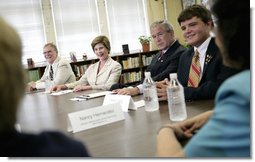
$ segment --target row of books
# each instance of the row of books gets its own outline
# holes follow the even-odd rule
[[[138,72],[129,72],[121,74],[121,77],[120,82],[125,84],[128,83],[136,82],[141,81],[141,76],[142,78],[141,71]]]
[[[78,76],[78,78],[82,77],[82,76],[88,68],[90,64],[85,64],[87,65],[81,65],[77,66],[79,65],[74,65],[73,70],[75,73],[77,78]]]
[[[151,62],[154,55],[149,56],[143,55],[142,56],[142,60],[143,66],[148,66]]]
[[[40,70],[37,69],[33,70],[27,71],[26,75],[27,74],[26,78],[27,76],[27,82],[34,81],[36,81],[40,79],[40,76],[39,71]]]
[[[139,61],[139,57],[130,57],[125,60],[122,60],[123,69],[128,69],[133,68],[140,67]]]

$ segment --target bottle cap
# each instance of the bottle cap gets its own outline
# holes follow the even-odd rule
[[[177,79],[177,73],[171,73],[170,75],[170,79]]]
[[[145,77],[150,77],[152,75],[150,74],[152,73],[148,72],[143,73],[145,74]]]

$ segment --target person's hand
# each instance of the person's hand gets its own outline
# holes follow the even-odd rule
[[[78,85],[74,87],[73,92],[85,91],[86,90],[90,90],[93,88],[89,85]]]
[[[171,128],[174,132],[175,135],[178,140],[180,140],[190,138],[193,136],[193,132],[192,134],[189,130],[188,132],[187,129],[182,129],[184,128],[182,124],[183,124],[185,123],[180,124],[182,123],[176,123],[172,124],[168,124],[167,126]]]
[[[134,96],[139,94],[139,89],[136,87],[132,88],[126,88],[113,90],[113,92],[114,92],[121,95],[129,95]]]
[[[36,90],[36,83],[34,82],[29,82],[26,87],[26,91],[31,91]]]
[[[162,127],[164,129],[172,129],[177,139],[180,140],[190,138],[194,135],[196,131],[200,129],[208,120],[212,114],[212,111],[208,111],[189,119],[188,119],[182,122],[170,124],[168,124]]]
[[[61,90],[65,90],[69,88],[68,87],[64,85],[56,85],[52,87],[50,91],[51,92],[57,91],[55,92],[57,92]]]
[[[166,101],[167,99],[167,91],[168,83],[168,79],[165,79],[165,80],[158,82],[156,82],[157,93],[159,101]]]
[[[180,125],[180,126],[185,133],[185,134],[189,134],[191,135],[195,133],[195,131],[199,130],[208,120],[211,116],[213,112],[214,111],[207,111],[194,117],[190,119],[186,120],[183,122],[179,123]]]

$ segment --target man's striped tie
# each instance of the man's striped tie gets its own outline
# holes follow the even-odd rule
[[[192,59],[192,63],[191,64],[189,76],[188,83],[188,87],[198,87],[198,86],[200,79],[200,73],[201,71],[199,59],[199,53],[196,49],[196,51]]]

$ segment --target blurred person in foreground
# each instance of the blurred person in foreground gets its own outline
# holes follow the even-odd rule
[[[89,66],[90,67],[86,70],[84,75],[77,81],[71,83],[58,85],[52,87],[51,91],[57,91],[69,89],[73,89],[74,92],[90,90],[110,90],[110,88],[113,84],[118,83],[120,75],[121,75],[122,68],[120,64],[109,56],[111,48],[109,40],[106,36],[98,36],[92,41],[91,46],[99,61]]]
[[[215,107],[213,111],[208,111],[182,122],[166,125],[160,128],[157,137],[157,156],[168,157],[184,156],[187,157],[251,157],[250,122],[250,100],[251,94],[250,79],[251,81],[250,72],[250,11],[247,2],[236,0],[227,1],[215,0],[211,8],[212,12],[216,18],[217,27],[215,28],[216,34],[216,42],[221,52],[224,65],[240,69],[242,71],[229,78],[222,84],[217,92],[215,100]],[[184,139],[190,139],[188,143],[183,147],[179,142]]]
[[[21,58],[22,54],[21,43],[20,39],[16,31],[10,26],[0,17],[0,29],[1,33],[0,42],[0,75],[3,77],[0,77],[0,88],[3,90],[0,94],[0,154],[1,157],[82,157],[89,156],[89,154],[86,150],[83,144],[68,137],[56,131],[42,132],[39,134],[23,133],[16,130],[15,127],[17,112],[19,103],[24,94],[25,87],[24,74]]]

